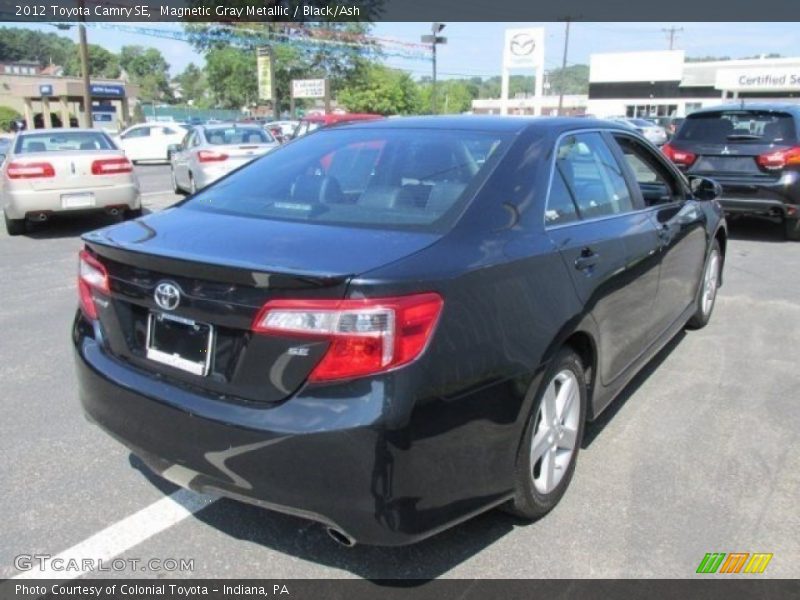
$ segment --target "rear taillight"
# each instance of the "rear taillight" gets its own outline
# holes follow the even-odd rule
[[[434,292],[407,296],[354,300],[276,300],[268,302],[259,312],[253,323],[253,331],[264,334],[327,340],[331,342],[324,356],[310,374],[309,381],[316,382],[338,380],[380,373],[411,362],[421,354],[431,338],[443,305],[442,297]]]
[[[214,162],[220,162],[224,161],[228,159],[228,155],[224,153],[214,151],[206,150],[200,150],[197,155],[199,162],[203,163]]]
[[[7,166],[6,174],[9,179],[24,179],[47,178],[51,178],[55,176],[55,171],[53,165],[47,162],[33,162],[13,161]]]
[[[800,146],[796,146],[787,149],[770,152],[759,155],[756,160],[759,166],[771,170],[776,170],[781,169],[787,166],[796,165],[800,165]]]
[[[695,154],[691,152],[676,149],[669,143],[664,145],[661,149],[664,154],[668,158],[674,163],[679,166],[689,167],[695,162],[696,158]]]
[[[106,294],[110,291],[107,271],[103,265],[86,250],[82,250],[79,255],[79,273],[78,282],[80,307],[85,316],[92,320],[97,319],[98,315],[93,295],[93,290]]]
[[[132,163],[125,157],[116,158],[99,159],[92,162],[91,171],[93,175],[107,175],[129,173],[133,171]]]

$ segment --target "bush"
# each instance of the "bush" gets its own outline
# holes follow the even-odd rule
[[[20,118],[20,113],[13,109],[9,107],[5,106],[0,106],[0,128],[4,131],[11,131],[11,122],[16,119]]]

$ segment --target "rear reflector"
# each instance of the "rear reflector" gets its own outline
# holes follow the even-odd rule
[[[85,250],[82,250],[79,255],[79,273],[78,282],[80,307],[85,316],[92,320],[96,320],[98,317],[97,309],[94,301],[93,290],[106,294],[110,293],[107,270],[98,260]]]
[[[800,146],[790,148],[771,152],[759,155],[757,158],[757,162],[761,167],[772,170],[781,169],[787,166],[794,165],[800,165]]]
[[[676,149],[669,143],[664,145],[661,149],[664,154],[668,158],[674,163],[679,166],[689,167],[696,161],[696,155],[691,152]]]
[[[47,162],[31,162],[13,161],[7,166],[6,174],[9,179],[24,179],[47,178],[51,178],[55,176],[55,171],[53,165]]]
[[[93,175],[101,175],[114,174],[129,173],[133,171],[133,167],[131,162],[126,158],[121,157],[117,158],[99,159],[92,162],[91,171]]]
[[[354,300],[276,300],[268,302],[259,312],[254,321],[252,329],[257,333],[328,340],[330,344],[325,354],[309,376],[309,381],[316,382],[346,379],[380,373],[411,362],[422,353],[431,338],[443,305],[442,297],[434,292],[407,296]]]
[[[228,155],[224,153],[214,151],[206,150],[200,150],[197,155],[199,162],[203,163],[212,162],[219,162],[224,161],[228,159]]]

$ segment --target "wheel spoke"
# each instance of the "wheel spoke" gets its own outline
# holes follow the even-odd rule
[[[531,447],[531,466],[532,468],[547,450],[549,446],[548,438],[549,430],[543,423],[534,437]]]
[[[577,394],[577,386],[574,377],[569,377],[562,385],[559,391],[557,405],[561,405],[561,410],[557,417],[559,421],[563,421],[569,414],[573,403]]]
[[[558,447],[563,449],[572,450],[576,444],[577,434],[577,430],[573,428],[565,426],[562,430],[563,436],[558,442]]]
[[[541,472],[541,476],[543,479],[542,483],[545,493],[549,493],[555,486],[555,460],[556,452],[549,448],[542,459]]]
[[[556,407],[556,399],[555,382],[552,382],[547,388],[543,397],[542,404],[543,416],[542,414],[543,419],[548,426],[551,422],[557,416]]]

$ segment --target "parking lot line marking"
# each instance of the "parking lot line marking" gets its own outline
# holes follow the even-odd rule
[[[180,489],[172,494],[119,521],[55,556],[49,560],[45,569],[32,569],[14,577],[14,579],[50,579],[65,580],[74,579],[93,572],[91,569],[83,570],[82,558],[90,558],[95,565],[101,559],[108,567],[108,561],[181,521],[215,502],[217,498],[200,494],[184,489]],[[61,569],[65,568],[73,559],[79,570],[56,570],[52,568],[53,563]],[[61,563],[55,560],[62,559]]]

